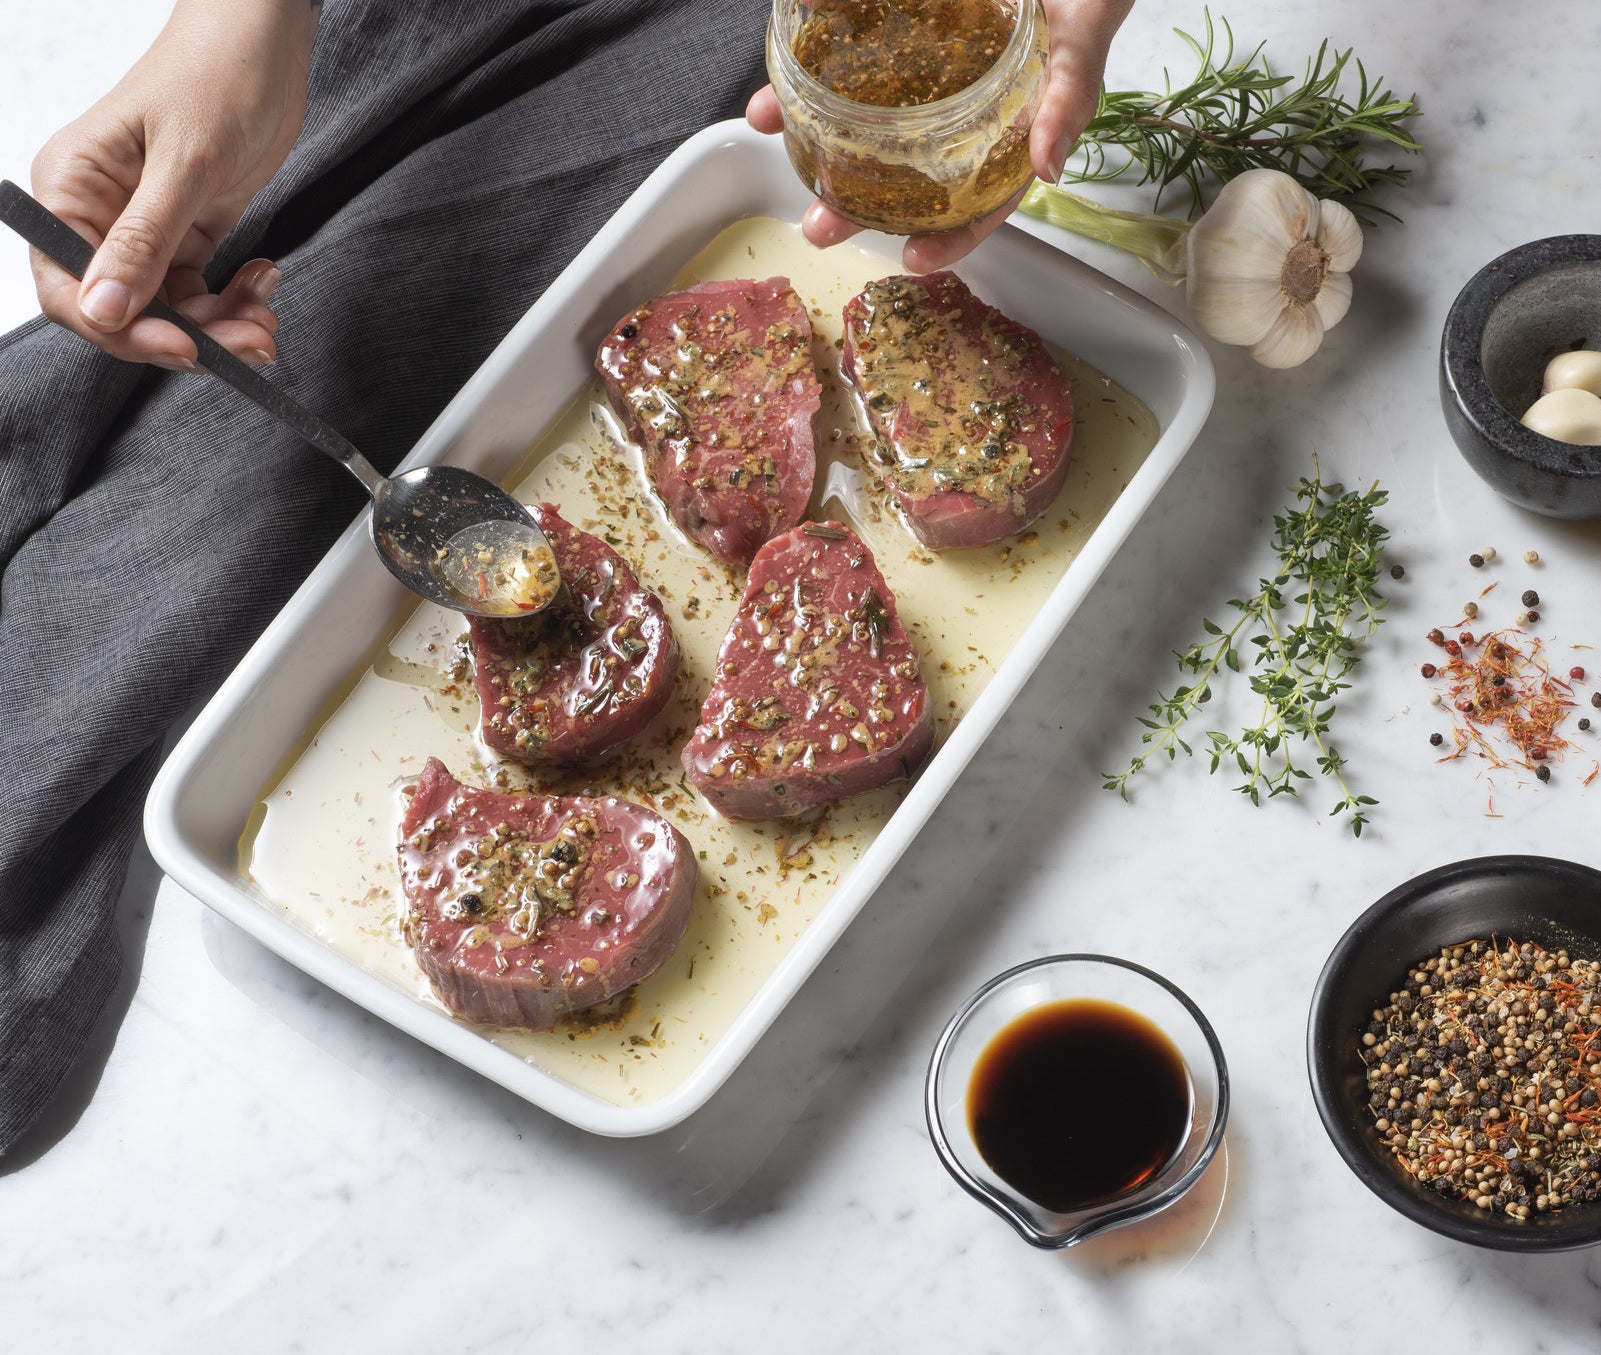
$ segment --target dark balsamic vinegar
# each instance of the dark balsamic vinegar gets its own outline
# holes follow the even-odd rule
[[[1154,1177],[1182,1146],[1191,1125],[1191,1093],[1185,1061],[1165,1034],[1143,1016],[1116,1003],[1075,998],[1051,1003],[1024,1013],[999,1031],[979,1055],[968,1087],[967,1110],[970,1129],[980,1154],[1001,1179],[1034,1202],[1056,1212],[1069,1212],[1125,1193]]]

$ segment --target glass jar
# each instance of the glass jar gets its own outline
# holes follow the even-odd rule
[[[1031,181],[1028,138],[1044,89],[1048,44],[1045,19],[1036,0],[989,0],[1010,22],[1010,34],[997,58],[976,80],[955,92],[927,103],[903,105],[860,102],[836,92],[809,72],[795,52],[797,36],[816,6],[800,0],[774,0],[767,40],[767,70],[783,114],[785,147],[798,174],[820,200],[856,224],[898,235],[938,232],[966,225],[1000,208]],[[887,89],[894,84],[893,59],[884,74]]]

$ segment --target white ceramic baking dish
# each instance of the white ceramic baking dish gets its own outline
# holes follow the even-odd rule
[[[1214,379],[1208,354],[1180,324],[1142,297],[1024,231],[1008,225],[957,268],[976,292],[1129,388],[1151,409],[1160,431],[1155,445],[1080,546],[1067,570],[914,785],[749,1000],[675,1088],[644,1104],[614,1105],[578,1089],[337,953],[263,900],[239,865],[237,843],[265,787],[393,622],[407,597],[372,554],[363,517],[352,525],[218,691],[165,762],[148,800],[145,827],[153,856],[176,882],[292,963],[374,1013],[543,1108],[587,1130],[615,1136],[654,1133],[690,1115],[722,1084],[862,908],[1023,685],[1199,432],[1213,401]],[[809,200],[775,140],[729,121],[687,141],[654,172],[516,325],[425,435],[403,465],[450,460],[504,481],[589,378],[596,344],[620,314],[666,287],[676,271],[726,225],[752,215],[797,220]],[[899,242],[880,240],[882,252],[896,258]]]

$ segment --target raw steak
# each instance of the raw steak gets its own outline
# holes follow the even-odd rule
[[[880,439],[885,478],[912,532],[922,544],[934,550],[986,544],[1020,531],[1047,509],[1066,478],[1073,427],[1073,404],[1068,380],[1037,334],[975,297],[956,275],[944,271],[923,277],[895,276],[871,284],[845,306],[844,373],[860,394],[873,429]]]
[[[699,725],[681,755],[688,777],[720,814],[731,819],[785,817],[913,775],[934,742],[931,708],[916,652],[896,614],[895,600],[866,546],[843,524],[806,523],[767,543],[755,558],[733,622],[719,652],[712,689],[703,704]]]
[[[596,361],[612,403],[643,451],[646,470],[672,518],[689,536],[725,562],[746,564],[765,540],[802,520],[811,494],[815,470],[812,419],[820,404],[820,385],[811,361],[811,327],[805,308],[785,277],[758,282],[747,280],[709,282],[661,296],[623,317],[601,345]]]
[[[567,798],[495,793],[463,785],[432,757],[414,787],[402,821],[399,860],[407,906],[403,931],[441,1002],[464,1019],[497,1026],[548,1029],[560,1018],[610,998],[650,975],[673,949],[685,929],[696,887],[697,869],[689,843],[665,820],[643,807],[615,797]]]
[[[528,763],[569,763],[595,758],[637,734],[658,714],[671,696],[679,665],[679,648],[658,598],[639,583],[626,562],[604,542],[564,521],[551,505],[535,504],[529,508],[552,547],[568,596],[537,617],[504,620],[469,617],[469,639],[482,714],[480,729],[486,745],[505,757]]]

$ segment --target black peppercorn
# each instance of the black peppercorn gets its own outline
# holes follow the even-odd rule
[[[1391,566],[1390,573],[1392,578],[1398,580],[1404,577],[1405,573],[1404,567],[1399,564]]]
[[[1525,607],[1533,607],[1538,606],[1540,600],[1537,591],[1530,589],[1524,591],[1521,596],[1521,601]]]
[[[1583,717],[1578,722],[1578,728],[1582,731],[1588,731],[1591,727],[1591,720],[1587,717]]]
[[[1443,742],[1443,735],[1437,731],[1429,735],[1429,741],[1432,746],[1440,746]]]
[[[1536,774],[1538,779],[1542,782],[1548,782],[1551,777],[1551,770],[1549,766],[1542,764],[1537,770]]]

